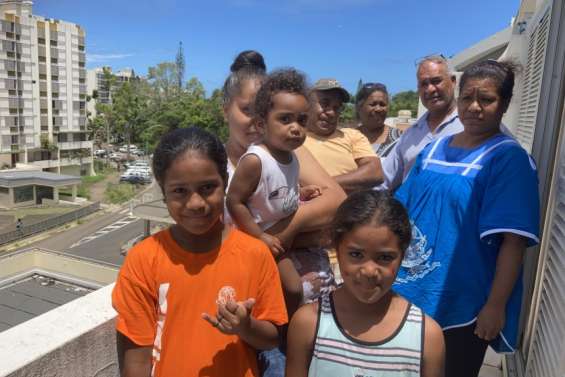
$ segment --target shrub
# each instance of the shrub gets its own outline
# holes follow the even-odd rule
[[[135,186],[125,183],[117,184],[113,184],[109,183],[106,190],[105,195],[106,200],[113,204],[120,204],[125,202],[131,199],[135,194]]]

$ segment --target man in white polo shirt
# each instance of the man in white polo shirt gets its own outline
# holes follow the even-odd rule
[[[424,58],[419,64],[417,70],[418,94],[423,104],[428,110],[417,122],[404,132],[394,148],[387,157],[381,159],[383,179],[383,183],[376,188],[381,189],[395,190],[404,181],[421,150],[430,142],[440,137],[452,135],[463,131],[463,126],[459,120],[454,94],[455,90],[456,78],[449,70],[447,61],[442,56],[432,56]]]

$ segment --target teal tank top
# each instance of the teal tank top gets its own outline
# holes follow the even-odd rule
[[[420,376],[421,369],[424,334],[424,316],[422,310],[412,304],[409,304],[403,319],[397,330],[388,338],[379,342],[366,342],[354,339],[342,329],[336,318],[332,294],[320,297],[316,336],[313,353],[311,359],[308,377],[413,377]]]

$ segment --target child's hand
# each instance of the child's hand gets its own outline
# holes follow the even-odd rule
[[[505,322],[505,306],[494,304],[490,304],[487,302],[478,314],[475,330],[474,332],[476,336],[484,340],[490,341],[496,338],[504,326]]]
[[[275,236],[266,233],[262,233],[260,237],[260,238],[270,249],[274,257],[277,257],[285,252],[285,250],[280,239]]]
[[[317,197],[321,195],[321,189],[319,186],[315,185],[308,185],[306,186],[301,186],[300,189],[300,200],[303,201],[308,201]]]
[[[206,313],[202,313],[202,318],[209,322],[212,326],[217,328],[221,332],[228,335],[236,335],[240,336],[248,331],[250,327],[251,317],[251,311],[255,303],[255,299],[251,298],[241,302],[229,301],[225,304],[218,303],[218,311],[216,317],[214,317]]]

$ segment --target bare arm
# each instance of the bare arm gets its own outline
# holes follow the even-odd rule
[[[316,325],[317,321],[318,303],[305,305],[296,312],[291,321],[288,332],[288,339],[286,369],[285,376],[290,377],[307,377],[309,366],[316,335]]]
[[[303,146],[294,151],[300,163],[300,184],[304,186],[313,185],[320,187],[321,191],[321,195],[307,202],[300,206],[294,215],[280,222],[270,229],[272,233],[277,235],[285,245],[291,245],[298,233],[309,232],[322,229],[328,226],[331,222],[338,206],[345,200],[346,196],[342,188],[325,171],[306,148]]]
[[[278,330],[274,324],[268,321],[260,320],[253,318],[251,318],[248,329],[240,334],[241,338],[252,347],[258,350],[268,350],[277,347],[279,343]]]
[[[378,157],[364,157],[356,160],[358,167],[355,171],[337,176],[333,177],[347,193],[348,192],[359,189],[367,188],[371,188],[381,183],[382,183],[382,174],[380,160]]]
[[[426,316],[425,320],[423,360],[422,377],[443,377],[445,372],[445,344],[442,330],[438,324],[430,317]]]
[[[148,377],[151,375],[152,363],[152,346],[140,346],[134,343],[128,338],[119,332],[117,332],[117,342],[118,360],[121,377]]]
[[[486,340],[491,340],[495,338],[504,326],[507,301],[511,294],[520,273],[522,263],[526,247],[526,239],[522,236],[511,233],[504,233],[503,239],[497,259],[496,270],[492,287],[487,301],[477,318],[477,325],[474,333],[479,337]]]
[[[268,245],[274,257],[284,252],[284,248],[278,238],[264,232],[255,221],[247,205],[249,199],[255,191],[261,177],[261,162],[258,156],[252,154],[246,156],[239,162],[229,187],[226,203],[228,209],[236,225],[245,232],[255,237],[260,239]]]
[[[254,155],[246,155],[239,163],[235,171],[229,187],[226,199],[226,204],[232,218],[239,228],[249,234],[258,238],[263,232],[254,219],[247,206],[248,201],[255,191],[260,180],[262,167],[260,159]]]

